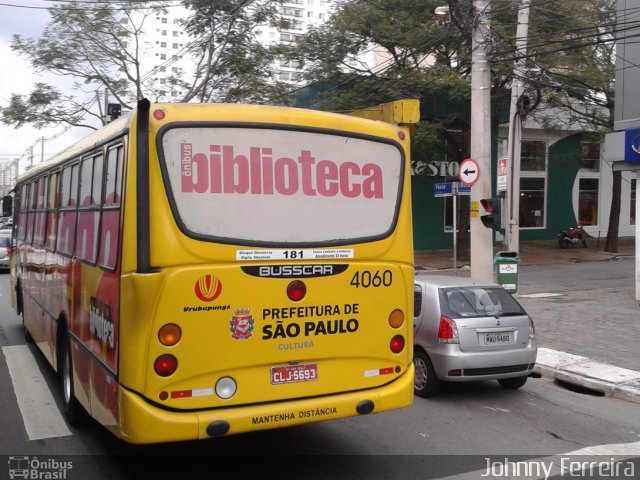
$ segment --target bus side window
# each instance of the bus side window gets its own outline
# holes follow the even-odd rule
[[[46,203],[45,203],[47,187],[47,176],[42,176],[37,181],[37,195],[35,209],[36,209],[33,243],[40,246],[44,245],[45,233],[47,216],[46,215]]]
[[[120,206],[122,167],[122,161],[123,147],[120,145],[116,147],[109,149],[107,153],[105,169],[105,182],[104,201],[101,213],[102,217],[101,221],[102,225],[100,233],[100,249],[99,262],[100,266],[110,269],[114,269],[117,263],[120,220]]]
[[[56,244],[56,238],[58,222],[58,211],[60,194],[58,189],[59,183],[59,173],[55,172],[50,175],[49,179],[49,183],[47,203],[47,222],[45,247],[51,251],[55,250]]]
[[[72,254],[74,245],[76,221],[76,213],[75,209],[77,192],[78,178],[77,180],[78,170],[78,165],[65,167],[62,174],[61,191],[61,200],[60,219],[58,227],[58,251],[68,255]]]
[[[80,172],[80,194],[79,198],[80,202],[75,248],[75,253],[78,258],[85,260],[91,263],[95,263],[97,252],[97,245],[100,214],[98,210],[100,199],[102,184],[102,166],[103,156],[101,154],[83,159]],[[97,172],[100,180],[95,181]],[[96,203],[96,196],[98,200]]]

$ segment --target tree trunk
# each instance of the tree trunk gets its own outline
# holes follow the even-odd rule
[[[613,171],[612,197],[607,235],[605,244],[604,251],[614,253],[618,253],[618,236],[620,215],[621,193],[621,186],[622,176],[620,171]]]

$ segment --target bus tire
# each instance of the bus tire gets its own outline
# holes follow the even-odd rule
[[[59,374],[62,388],[63,412],[67,421],[71,424],[77,424],[81,419],[83,411],[81,406],[75,396],[75,392],[73,376],[73,368],[69,334],[65,331],[61,336],[60,361]]]
[[[27,343],[32,344],[35,342],[31,334],[28,330],[25,323],[24,318],[25,317],[23,305],[22,292],[19,280],[16,286],[16,310],[18,315],[21,315],[22,319],[22,322],[24,330],[24,336]]]
[[[423,398],[429,398],[437,395],[440,391],[440,382],[437,378],[431,362],[428,356],[424,351],[415,348],[413,361],[415,370],[414,389],[415,396],[416,395]]]

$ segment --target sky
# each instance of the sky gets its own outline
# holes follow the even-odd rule
[[[50,7],[52,3],[45,0],[0,0],[0,106],[6,106],[12,94],[28,94],[36,81],[52,81],[57,84],[60,80],[40,76],[25,59],[19,56],[10,49],[11,38],[16,34],[27,38],[38,39],[49,21],[49,16],[47,10],[26,8],[30,6],[41,7]],[[33,145],[34,165],[42,160],[42,137],[44,137],[44,156],[45,160],[78,139],[88,134],[91,130],[76,128],[61,134],[65,127],[38,130],[28,126],[17,129],[0,123],[0,159],[21,157],[20,168],[21,173],[31,163],[27,154],[29,147]]]

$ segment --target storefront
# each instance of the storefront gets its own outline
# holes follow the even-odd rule
[[[612,164],[604,159],[602,144],[598,136],[584,132],[552,131],[541,128],[524,128],[521,152],[520,205],[520,240],[554,239],[559,230],[582,224],[590,236],[604,240],[607,233],[613,183]],[[413,192],[414,240],[416,250],[452,248],[453,216],[453,197],[434,197],[434,184],[457,180],[458,163],[444,159],[440,161],[423,162],[417,161],[412,183]],[[622,172],[622,180],[619,237],[635,235],[637,183],[634,172]],[[497,158],[506,152],[507,126],[499,129],[493,161],[492,172],[496,171]],[[468,212],[468,196],[460,196],[456,199],[458,214]],[[492,178],[494,193],[496,179]]]

